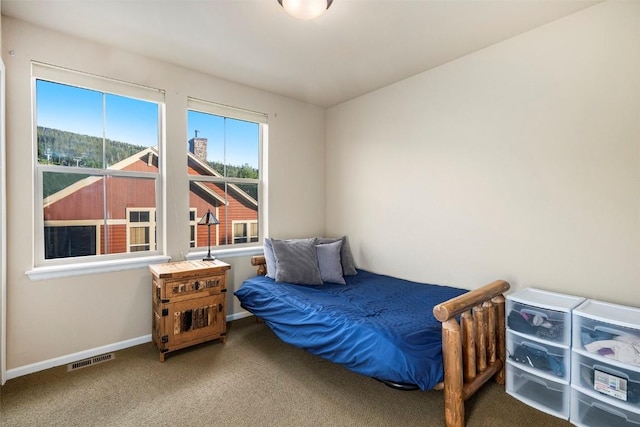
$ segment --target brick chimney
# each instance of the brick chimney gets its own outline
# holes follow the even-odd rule
[[[189,151],[197,157],[201,161],[206,163],[207,157],[207,138],[198,137],[198,132],[196,129],[195,133],[195,137],[188,141],[189,147]]]

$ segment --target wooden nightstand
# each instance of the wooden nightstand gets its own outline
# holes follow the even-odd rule
[[[226,287],[227,275],[230,265],[218,260],[212,261],[186,261],[149,265],[152,276],[152,333],[153,341],[160,353],[160,361],[164,362],[166,353],[214,339],[219,339],[224,343],[226,339]]]

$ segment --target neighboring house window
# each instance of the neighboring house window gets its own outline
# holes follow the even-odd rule
[[[195,248],[197,243],[196,235],[197,225],[196,214],[196,210],[194,209],[190,209],[189,214],[189,218],[190,240],[190,248]]]
[[[241,243],[258,242],[258,225],[257,221],[233,221],[233,233],[234,243]]]
[[[96,255],[96,226],[84,226],[78,225],[76,226],[65,225],[61,226],[48,226],[44,228],[45,236],[45,255],[46,259],[73,257]]]
[[[36,266],[51,262],[64,263],[64,258],[73,258],[73,262],[79,262],[78,257],[122,258],[138,253],[148,254],[156,252],[162,235],[156,224],[157,207],[161,206],[159,144],[163,140],[161,119],[164,99],[163,91],[66,70],[33,62],[34,122],[36,185],[35,216]]]
[[[190,189],[190,209],[197,209],[199,219],[210,209],[218,219],[219,224],[211,227],[211,245],[220,248],[230,245],[250,245],[259,242],[261,217],[266,208],[259,198],[261,175],[261,151],[267,130],[266,115],[189,98],[188,103],[188,162],[187,166]],[[197,238],[197,245],[208,245],[208,230],[206,226],[197,226],[195,231]]]
[[[127,209],[127,233],[128,239],[127,246],[129,252],[148,251],[155,246],[155,231],[156,227],[155,220],[155,209]]]

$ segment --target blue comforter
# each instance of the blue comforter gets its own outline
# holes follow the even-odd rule
[[[432,308],[439,303],[467,292],[467,290],[445,286],[423,284],[359,270],[356,276],[345,276],[346,285],[326,284],[319,286],[308,286],[274,282],[270,277],[258,276],[247,280],[235,294],[244,308],[261,318],[281,340],[346,367],[355,372],[385,381],[416,385],[423,390],[430,389],[443,380],[441,324],[433,317]]]

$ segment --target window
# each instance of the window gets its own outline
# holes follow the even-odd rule
[[[127,229],[128,243],[127,241],[128,252],[148,251],[155,246],[155,235],[156,231],[155,220],[155,209],[131,209],[127,208]]]
[[[36,156],[35,160],[37,197],[35,202],[36,220],[36,264],[59,263],[70,258],[77,263],[79,257],[103,257],[116,258],[157,252],[160,231],[156,225],[157,206],[161,205],[159,160],[162,125],[161,121],[164,95],[161,91],[33,63],[33,74]]]
[[[48,259],[96,255],[96,226],[76,226],[65,225],[61,226],[51,226],[45,227],[45,257]]]
[[[188,99],[188,162],[187,166],[190,189],[190,209],[196,209],[200,217],[210,209],[219,221],[219,225],[211,226],[211,246],[220,248],[232,245],[242,245],[249,246],[260,240],[259,232],[260,216],[264,209],[259,198],[261,146],[266,130],[266,116],[261,114],[197,100]],[[207,226],[198,226],[195,233],[197,238],[193,240],[202,245],[208,243]]]
[[[258,225],[257,221],[233,221],[233,233],[234,243],[239,243],[258,242]]]
[[[196,238],[196,230],[197,226],[196,215],[196,210],[194,209],[190,209],[189,214],[190,244],[190,248],[195,248],[197,243]]]

